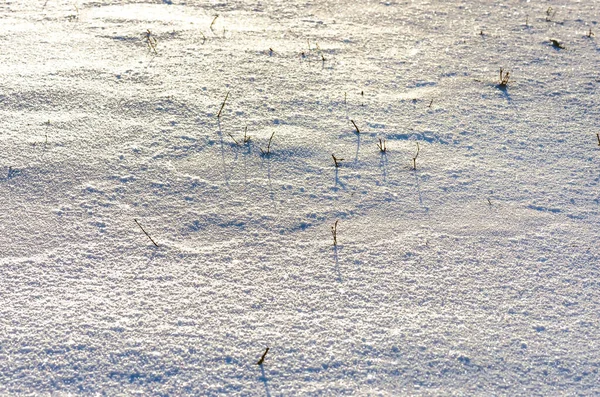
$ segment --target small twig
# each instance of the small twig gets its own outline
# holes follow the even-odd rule
[[[600,134],[598,133],[596,134],[598,141],[598,146],[600,146]]]
[[[417,147],[417,151],[414,157],[413,158],[413,169],[416,170],[416,160],[419,154],[420,150],[419,144],[420,143],[416,142]]]
[[[260,359],[256,364],[260,366],[262,365],[269,350],[269,348],[268,346]]]
[[[591,28],[590,28],[588,33],[587,36],[587,37],[591,38],[592,37],[596,35],[593,33]]]
[[[356,133],[359,134],[360,134],[360,131],[356,124],[353,120],[350,120],[354,126],[356,130]]]
[[[261,148],[260,149],[262,153],[262,154],[266,156],[270,154],[270,150],[271,142],[275,133],[276,132],[273,132],[268,142],[267,150],[266,151]]]
[[[336,158],[334,154],[332,154],[332,157],[334,162],[335,168],[339,168],[340,164],[339,163],[345,159],[340,158]]]
[[[487,198],[488,203],[491,207],[492,204],[489,198]]]
[[[225,105],[229,95],[229,92],[227,92],[226,96],[219,111],[217,115],[217,118],[220,118],[221,113]]]
[[[217,14],[212,21],[210,25],[211,32],[212,30],[214,33],[213,28],[213,24],[214,26],[216,19],[220,16]]]
[[[245,144],[249,143],[249,142],[251,138],[251,137],[247,135],[247,126],[245,127],[243,143]]]
[[[332,231],[333,241],[333,246],[337,246],[337,227],[339,220],[336,220],[335,224],[331,227]]]
[[[379,138],[379,143],[377,145],[381,153],[386,153],[387,149],[386,144],[386,140],[384,139]]]
[[[157,248],[158,246],[158,245],[144,229],[141,225],[137,220],[138,219],[133,219],[140,228],[146,235]]]
[[[203,38],[202,45],[204,45],[207,39],[205,35],[201,32],[199,33],[201,34]]]
[[[432,99],[431,98],[430,105],[429,103],[428,108],[431,108],[432,106],[432,104],[434,100]]]

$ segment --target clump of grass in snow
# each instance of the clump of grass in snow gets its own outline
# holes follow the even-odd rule
[[[506,88],[508,84],[510,77],[510,72],[504,72],[502,67],[500,70],[500,81],[498,85],[499,88]]]
[[[244,131],[244,135],[242,143],[243,144],[245,145],[249,143],[251,138],[248,134],[247,136],[247,126],[246,126]],[[241,146],[241,145],[234,137],[231,133],[227,132],[227,133],[236,145]]]
[[[246,126],[244,131],[244,135],[243,142],[244,144],[248,144],[250,141],[251,137],[248,135],[247,134],[247,126]]]
[[[147,45],[150,50],[157,54],[156,45],[157,47],[157,40],[149,29],[146,29],[148,30],[144,33],[144,37]]]
[[[268,142],[268,145],[266,150],[263,150],[261,147],[260,149],[262,153],[263,156],[267,156],[270,155],[270,148],[273,137],[275,133],[276,132],[273,132]]]

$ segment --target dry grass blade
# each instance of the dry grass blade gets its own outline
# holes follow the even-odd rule
[[[220,118],[221,114],[222,111],[225,105],[228,98],[230,92],[227,92],[226,96],[217,115],[217,118]]]
[[[386,140],[384,139],[379,138],[379,143],[377,145],[381,153],[386,153],[387,149],[386,144]]]
[[[213,29],[213,27],[216,21],[219,16],[218,14],[217,14],[212,21],[210,25],[210,26],[211,31],[215,31]]]
[[[263,364],[266,356],[269,350],[269,348],[268,346],[262,356],[256,364],[260,366],[261,365]]]
[[[414,157],[413,158],[413,169],[416,170],[416,160],[418,156],[420,151],[420,147],[418,142],[416,142],[417,150],[417,151]]]
[[[144,233],[157,248],[158,246],[158,245],[144,229],[138,221],[139,220],[135,219],[134,220],[136,223]]]
[[[332,227],[331,226],[332,232],[333,242],[333,246],[337,246],[337,227],[339,220],[336,220],[336,221]]]

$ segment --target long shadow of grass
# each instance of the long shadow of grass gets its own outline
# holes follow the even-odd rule
[[[222,163],[225,182],[226,186],[229,186],[229,179],[227,173],[227,168],[225,160],[225,150],[224,146],[223,135],[221,126],[220,119],[217,120],[218,126],[218,133],[220,142],[221,156]]]
[[[265,374],[264,366],[262,365],[260,365],[261,369],[261,375],[260,379],[263,383],[265,388],[265,395],[268,397],[272,396],[269,389],[268,380]]]
[[[334,259],[335,271],[336,272],[338,277],[337,281],[339,282],[343,282],[343,280],[340,269],[339,264],[338,250],[338,246],[337,245],[333,247],[333,255]]]

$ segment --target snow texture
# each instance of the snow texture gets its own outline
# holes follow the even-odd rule
[[[600,395],[599,142],[600,37],[595,37],[600,8],[596,1],[285,1],[281,0],[245,1],[16,0],[0,3],[0,151],[0,199],[0,394],[5,395],[431,395]],[[499,87],[500,68],[511,74],[507,87]],[[337,219],[337,247],[330,230]],[[380,137],[388,146],[384,154],[377,147]],[[345,160],[335,169],[331,154]],[[263,365],[255,365],[269,346]],[[134,218],[159,246],[154,246]]]

